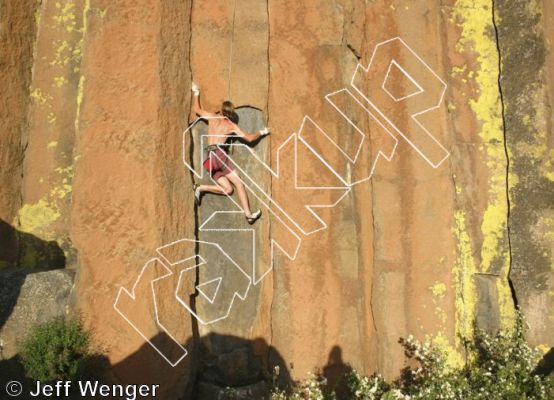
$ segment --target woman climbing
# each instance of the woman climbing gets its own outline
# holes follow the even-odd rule
[[[229,101],[223,101],[220,112],[213,113],[203,110],[200,103],[200,89],[194,82],[192,86],[193,98],[193,110],[199,116],[206,119],[208,123],[208,144],[205,149],[207,154],[204,160],[203,165],[218,185],[204,185],[194,184],[193,187],[196,205],[200,205],[202,195],[206,192],[221,195],[231,195],[235,187],[244,212],[249,224],[254,224],[261,215],[261,209],[251,213],[248,196],[244,185],[239,175],[226,153],[221,147],[231,135],[235,134],[247,142],[253,142],[270,133],[267,127],[254,134],[246,133],[237,125],[238,117],[234,110],[233,104]]]

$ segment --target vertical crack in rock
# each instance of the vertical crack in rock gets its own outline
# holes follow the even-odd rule
[[[466,293],[465,281],[462,274],[467,273],[457,266],[457,261],[455,259],[453,269],[453,277],[455,284],[455,294],[462,306],[458,307],[455,300],[454,328],[458,339],[465,333],[461,327],[467,326],[467,322],[468,316],[467,309],[469,305],[465,295]],[[448,167],[448,174],[452,183],[451,187],[454,211],[461,209],[460,200],[458,196],[458,188],[453,161],[455,157],[453,154],[447,159]],[[464,340],[459,340],[454,343],[460,343],[456,347],[462,349],[461,354],[465,364],[468,360],[468,342]],[[448,37],[448,25],[445,20],[440,19],[440,31],[443,38]],[[456,126],[454,113],[447,113],[448,125],[452,127]],[[442,51],[447,54],[449,47],[448,40],[441,40]],[[443,70],[447,71],[450,68],[448,58],[443,58]],[[448,105],[448,97],[452,95],[447,91],[445,101]],[[451,143],[452,149],[457,143]],[[452,219],[456,220],[455,213]],[[454,235],[459,236],[457,232]],[[459,253],[459,246],[457,250]],[[450,152],[453,153],[453,149]]]
[[[348,23],[352,23],[351,17],[352,9],[350,9],[348,14],[345,13],[345,16],[343,21],[342,34],[341,42],[343,46],[349,50],[359,62],[361,60],[361,56],[360,51],[358,51],[352,43],[350,43],[347,37],[348,29]],[[365,25],[365,21],[364,19],[364,23]]]
[[[188,57],[187,61],[190,80],[193,81],[191,59],[192,61],[192,31],[193,5],[194,1],[190,0],[189,17]],[[198,207],[195,202],[193,207],[194,223],[194,229],[195,247],[194,251],[196,264],[200,263],[199,254],[199,246],[198,242],[199,238],[199,214]],[[191,352],[196,362],[197,349],[199,336],[199,331],[198,322],[191,312],[191,320],[192,342],[193,348]],[[197,287],[200,283],[200,273],[198,268],[196,268],[195,273],[194,292],[190,295],[189,302],[192,310],[196,313],[196,299],[199,294]],[[190,140],[189,159],[190,165],[194,167],[194,152],[195,148],[193,139]],[[194,175],[192,171],[190,171],[190,175],[191,187],[194,183]],[[197,386],[193,379],[192,385],[194,391]],[[196,365],[197,363],[193,361],[192,365]],[[192,112],[189,108],[188,115]],[[192,103],[188,106],[192,109]]]
[[[506,275],[515,307],[518,308],[518,302],[514,286],[510,274],[512,267],[512,252],[511,229],[511,212],[510,189],[510,185],[509,176],[511,167],[507,141],[506,128],[506,121],[505,106],[502,82],[502,75],[503,71],[502,64],[503,60],[500,45],[500,41],[496,11],[496,0],[491,0],[492,16],[492,21],[494,29],[495,39],[498,55],[498,87],[500,99],[502,124],[503,144],[506,160],[505,184],[506,192],[507,209],[506,224],[506,230],[508,249],[508,270]]]
[[[271,86],[271,82],[270,51],[271,30],[270,17],[270,0],[266,0],[267,23],[268,28],[267,31],[267,58],[268,80],[267,90],[266,105],[266,112],[267,116],[266,121],[269,127],[269,102]]]
[[[25,169],[24,164],[29,144],[29,129],[31,121],[31,103],[28,103],[26,107],[26,113],[19,141],[20,153],[20,158],[18,167],[20,170],[20,178],[18,192],[18,203],[14,208],[15,217],[14,224],[21,225],[19,214],[18,211],[24,202],[24,191]],[[37,44],[41,21],[42,9],[44,6],[43,2],[37,2],[34,12],[35,18],[35,28],[33,34],[33,40],[30,60],[31,64],[28,80],[28,93],[31,93],[32,89],[33,77],[35,75],[35,71],[37,55]]]
[[[374,188],[373,181],[374,177],[368,181],[370,182],[371,197],[372,201],[371,205],[372,227],[373,236],[372,243],[372,267],[375,271],[376,257],[376,235],[375,212],[375,203]],[[370,295],[369,293],[370,299],[370,311],[373,324],[376,334],[378,334],[379,330],[375,318],[373,303],[373,283]],[[372,280],[376,279],[374,276]]]
[[[17,210],[20,208],[24,201],[23,184],[25,177],[24,160],[25,162],[26,153],[29,144],[28,140],[24,143],[20,142],[20,156],[18,168],[20,169],[20,179],[18,191],[18,203],[14,209]],[[16,211],[15,222],[19,227],[21,225],[19,215]],[[29,117],[27,117],[26,125],[28,126]]]
[[[269,106],[271,87],[270,45],[271,37],[270,10],[270,0],[266,0],[267,22],[267,58],[268,80],[266,102],[265,110],[266,114],[266,125],[270,127],[270,111]],[[270,332],[268,340],[269,344],[267,354],[267,365],[270,365],[270,354],[273,341],[273,306],[275,298],[276,288],[276,277],[275,270],[273,269],[271,298],[269,310],[270,313],[269,318],[269,328]],[[270,167],[272,167],[272,162],[271,158],[272,154],[271,149],[271,135],[267,136],[269,142],[269,150],[267,154],[268,156],[267,162]],[[272,229],[271,222],[269,222],[268,232],[270,247],[271,248]],[[273,179],[270,177],[268,184],[269,188],[268,189],[269,194],[272,195],[272,187]],[[270,253],[270,257],[269,261],[274,268],[276,266],[272,263],[275,261],[271,258],[271,250]]]
[[[237,0],[234,0],[233,5],[233,10],[232,21],[231,32],[230,49],[229,53],[228,72],[228,86],[227,99],[231,99],[231,88],[232,70],[233,56],[233,52],[235,36],[235,28],[236,12],[236,8]]]
[[[552,30],[547,21],[551,13],[551,2],[533,2],[502,0],[495,0],[495,11],[497,15],[498,43],[502,58],[502,90],[504,97],[506,142],[510,157],[510,169],[509,173],[511,253],[512,259],[509,277],[512,285],[513,297],[517,296],[517,306],[524,315],[528,329],[525,336],[534,345],[552,346],[552,319],[545,316],[552,307],[552,256],[550,234],[554,228],[551,217],[554,203],[554,185],[551,168],[552,134],[552,73],[553,59],[548,47],[548,41],[552,36]]]
[[[359,52],[354,48],[352,44],[348,43],[346,43],[346,46],[352,53],[356,58],[358,60],[362,59],[361,58],[361,56]]]

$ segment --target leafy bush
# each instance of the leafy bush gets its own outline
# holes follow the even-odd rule
[[[276,387],[276,379],[279,372],[278,366],[275,368],[274,383],[274,389],[271,396],[271,400],[335,400],[336,396],[332,393],[329,393],[327,386],[327,380],[320,374],[311,374],[309,379],[293,387],[291,393],[281,390]]]
[[[376,400],[385,398],[384,396],[390,391],[391,387],[380,375],[376,375],[369,377],[362,376],[352,369],[347,375],[347,384],[351,391],[352,397],[353,399],[368,400]]]
[[[465,341],[468,349],[468,360],[463,367],[455,368],[448,366],[445,355],[439,349],[428,343],[420,343],[411,336],[402,341],[407,356],[417,361],[418,367],[405,369],[400,378],[390,384],[380,376],[364,377],[353,369],[345,376],[350,392],[349,400],[541,400],[554,399],[554,377],[544,376],[535,373],[537,364],[541,357],[541,352],[527,344],[524,338],[523,320],[520,316],[512,333],[500,332],[494,335],[479,330],[472,341]],[[290,395],[275,389],[272,400],[310,400],[331,399],[335,397],[318,397],[318,393],[327,393],[330,389],[325,387],[325,381],[309,379],[306,383],[296,385]],[[315,390],[305,390],[315,385]]]
[[[80,322],[76,320],[59,318],[43,324],[34,326],[29,335],[24,341],[20,349],[20,356],[27,376],[32,379],[44,381],[67,380],[74,380],[81,377],[84,365],[90,356],[90,335],[83,328]]]

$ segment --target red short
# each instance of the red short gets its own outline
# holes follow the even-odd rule
[[[220,148],[214,149],[209,149],[207,157],[203,163],[204,168],[208,171],[215,181],[221,177],[226,175],[235,170],[235,169],[232,163],[229,159],[226,153]]]

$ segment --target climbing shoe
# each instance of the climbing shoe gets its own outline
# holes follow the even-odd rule
[[[194,184],[193,187],[194,194],[195,200],[195,204],[198,206],[200,206],[202,193],[200,190],[200,185],[198,184]]]
[[[252,214],[251,215],[246,217],[247,221],[250,225],[254,224],[261,216],[262,213],[261,210],[258,210]]]

